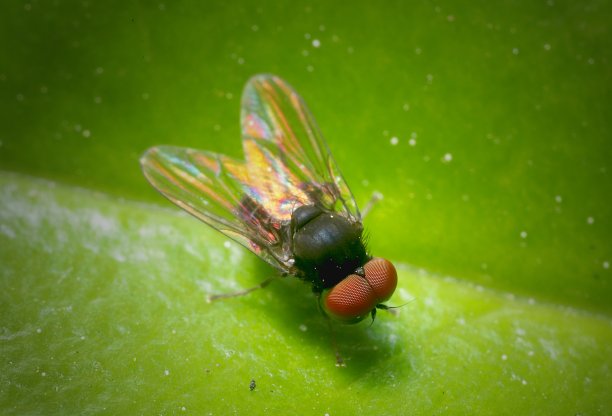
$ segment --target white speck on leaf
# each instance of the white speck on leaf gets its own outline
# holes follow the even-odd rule
[[[118,228],[117,224],[113,218],[107,217],[96,211],[92,213],[89,221],[91,228],[97,231],[101,232],[105,234],[110,234],[115,232]]]
[[[543,338],[539,339],[540,344],[548,354],[549,357],[553,360],[557,360],[559,354],[555,345],[552,341],[547,340]]]
[[[124,254],[116,250],[111,255],[115,260],[121,263],[125,262],[126,260],[126,258]]]
[[[4,224],[3,224],[1,225],[0,226],[0,232],[6,236],[12,239],[16,237],[16,233],[11,228]]]

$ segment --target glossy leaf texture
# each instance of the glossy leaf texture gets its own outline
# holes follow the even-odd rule
[[[399,265],[399,288],[390,302],[397,304],[412,300],[396,316],[380,312],[375,323],[336,328],[337,343],[348,367],[336,368],[327,322],[322,318],[308,287],[296,279],[285,279],[247,297],[208,304],[203,300],[208,293],[250,286],[274,271],[215,231],[173,210],[125,201],[32,178],[3,173],[0,177],[1,310],[4,321],[0,341],[4,360],[0,377],[0,404],[4,414],[43,413],[47,414],[218,413],[427,414],[437,411],[512,414],[575,412],[585,414],[607,413],[610,408],[612,328],[610,318],[495,291]],[[250,391],[250,380],[256,380],[256,390]]]

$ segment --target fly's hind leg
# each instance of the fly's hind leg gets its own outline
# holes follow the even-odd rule
[[[370,199],[365,206],[361,212],[362,219],[363,218],[367,217],[366,216],[374,206],[375,204],[383,199],[383,194],[377,191],[374,191]]]
[[[208,295],[206,299],[208,303],[221,299],[238,297],[246,295],[250,293],[259,289],[262,289],[269,285],[273,281],[281,278],[284,276],[277,276],[279,275],[270,277],[263,281],[259,284],[253,287],[243,290],[231,293],[220,294],[214,295]]]

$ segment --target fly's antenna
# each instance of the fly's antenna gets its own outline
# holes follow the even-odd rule
[[[373,311],[373,321],[375,315],[374,311],[376,311],[376,309],[386,310],[395,315],[398,315],[398,312],[395,312],[396,309],[399,309],[411,303],[417,299],[413,298],[403,304],[395,306],[389,306],[384,304],[380,304],[376,305],[376,307]]]

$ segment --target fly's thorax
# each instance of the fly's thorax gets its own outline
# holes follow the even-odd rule
[[[361,224],[351,222],[345,217],[337,213],[324,211],[314,206],[304,206],[296,209],[292,217],[293,236],[292,240],[295,264],[313,284],[313,288],[317,292],[335,285],[367,261],[366,250],[362,240],[362,229]]]
[[[297,208],[292,214],[291,223],[291,227],[294,233],[299,229],[303,228],[306,224],[323,213],[321,209],[313,205],[305,205]]]

